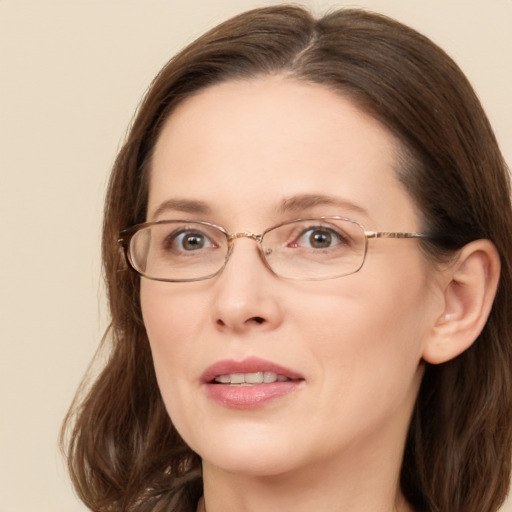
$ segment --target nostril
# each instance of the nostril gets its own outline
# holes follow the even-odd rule
[[[246,320],[242,322],[245,327],[249,327],[251,325],[261,325],[265,323],[267,323],[266,322],[265,318],[258,316],[253,316],[255,317],[250,317],[246,319]],[[220,328],[225,329],[223,328],[228,328],[235,325],[237,322],[235,322],[235,324],[230,324],[230,322],[227,322],[221,318],[216,319],[216,325]]]

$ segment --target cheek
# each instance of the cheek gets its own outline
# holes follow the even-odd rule
[[[150,345],[158,385],[167,411],[174,425],[182,435],[190,430],[187,426],[196,423],[188,417],[195,406],[191,399],[191,390],[197,389],[197,369],[194,364],[197,355],[203,349],[192,341],[206,338],[200,331],[205,322],[202,313],[203,309],[197,299],[190,301],[188,289],[180,290],[181,285],[142,280],[140,294],[143,317]]]
[[[153,356],[155,369],[160,383],[164,378],[167,382],[181,369],[185,369],[191,363],[189,339],[199,339],[201,335],[200,331],[204,323],[204,308],[195,296],[190,298],[190,293],[179,284],[142,280],[140,292],[142,313]]]
[[[430,331],[430,323],[434,315],[429,313],[430,304],[434,303],[424,273],[419,269],[412,268],[396,273],[392,268],[386,273],[380,273],[372,277],[370,272],[345,277],[343,283],[340,279],[338,292],[332,289],[329,294],[326,289],[317,297],[310,295],[309,302],[301,321],[303,331],[309,340],[311,354],[319,363],[318,373],[325,379],[331,379],[330,386],[339,389],[371,390],[379,396],[383,396],[387,393],[405,393],[421,371],[421,357],[423,344]],[[360,392],[354,392],[353,396],[361,396]]]

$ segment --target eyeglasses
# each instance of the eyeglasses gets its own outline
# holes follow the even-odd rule
[[[324,280],[342,277],[359,271],[363,265],[367,251],[368,240],[372,238],[393,238],[398,239],[425,238],[423,234],[413,233],[368,231],[358,222],[346,218],[334,216],[298,219],[282,223],[269,228],[259,235],[248,232],[230,233],[222,227],[208,222],[183,220],[166,220],[139,224],[121,231],[118,242],[123,247],[128,264],[139,274],[148,279],[173,282],[197,281],[212,278],[223,270],[232,252],[235,239],[249,238],[257,242],[263,262],[275,274],[283,278],[299,280]]]

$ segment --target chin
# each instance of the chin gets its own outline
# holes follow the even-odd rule
[[[199,454],[203,461],[207,464],[227,472],[250,476],[273,476],[288,472],[297,462],[299,454],[296,448],[296,444],[292,442],[290,436],[281,436],[267,431],[250,433],[248,427],[241,427],[234,430],[230,430],[222,434],[218,431],[213,435],[209,435],[204,439],[191,439],[189,444],[194,451]],[[184,440],[188,441],[186,434]]]
[[[207,456],[202,458],[204,464],[218,469],[227,473],[253,477],[275,477],[286,473],[292,470],[294,465],[286,456],[275,451],[269,453],[261,451],[258,447],[255,447],[252,454],[224,451],[220,454],[208,453]]]

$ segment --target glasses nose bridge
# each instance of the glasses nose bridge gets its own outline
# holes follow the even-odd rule
[[[263,234],[255,234],[251,232],[240,232],[228,234],[227,238],[228,242],[228,253],[226,263],[232,253],[234,245],[234,241],[241,238],[248,238],[256,242],[259,250],[260,255],[267,266],[266,258],[261,243],[263,238]]]
[[[228,242],[231,244],[235,240],[241,238],[248,238],[260,243],[262,239],[262,234],[258,235],[251,232],[236,232],[238,233],[233,233],[228,235]]]

